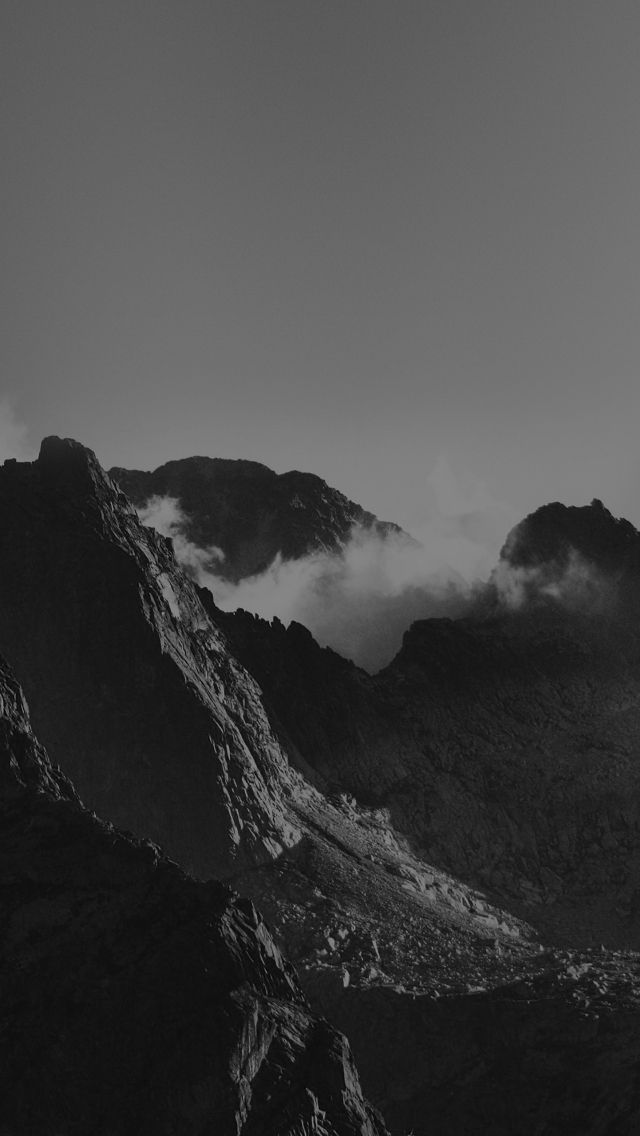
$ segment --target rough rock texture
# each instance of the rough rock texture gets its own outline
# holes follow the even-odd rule
[[[387,810],[395,830],[406,835],[423,858],[473,886],[487,888],[495,901],[527,919],[552,938],[571,944],[640,947],[640,768],[636,759],[640,743],[640,640],[636,627],[605,617],[538,609],[478,620],[433,620],[413,625],[395,662],[374,678],[317,646],[303,627],[268,624],[244,613],[222,618],[237,657],[256,675],[266,697],[273,724],[293,758],[322,789],[351,794],[362,804]]]
[[[378,1097],[393,1133],[414,1132],[416,1136],[461,1136],[490,1134],[528,1136],[632,1136],[640,1130],[640,961],[626,956],[550,952],[515,983],[436,999],[420,993],[410,1000],[400,991],[379,985],[366,991],[342,990],[326,979],[313,993],[317,1005],[322,1005],[340,1027],[359,1039],[355,1052],[364,1082],[379,1087]],[[375,1019],[376,1035],[366,1028]]]
[[[290,885],[290,902],[259,900],[296,964],[311,1002],[350,1035],[365,1087],[394,1132],[484,1133],[633,1134],[640,1129],[637,1030],[639,957],[600,950],[599,943],[638,948],[640,941],[640,775],[634,755],[640,741],[640,680],[636,632],[600,615],[595,622],[579,613],[537,608],[472,622],[431,621],[413,626],[394,664],[374,679],[315,643],[304,627],[266,623],[245,613],[221,617],[234,650],[260,681],[274,726],[291,756],[340,806],[361,833],[360,857],[349,880],[345,860],[330,847],[300,845],[258,877],[281,871]],[[539,949],[513,915],[521,914],[550,941],[599,946],[591,953]],[[301,898],[321,876],[331,883],[306,908]],[[333,838],[359,854],[346,820]],[[403,876],[404,904],[392,884],[395,874]],[[410,838],[414,857],[408,855],[401,833]],[[321,829],[327,839],[332,828],[325,816]]]
[[[296,471],[279,475],[264,465],[251,461],[194,457],[167,463],[152,472],[112,468],[110,475],[138,507],[154,496],[169,496],[178,499],[186,516],[185,535],[202,549],[214,546],[223,550],[225,557],[222,563],[216,561],[216,571],[232,581],[263,572],[279,553],[285,559],[296,559],[315,551],[337,552],[355,526],[371,529],[379,535],[400,534],[407,540],[411,540],[398,526],[380,521],[315,475]]]
[[[7,587],[0,599],[0,643],[21,669],[41,732],[64,768],[85,776],[103,814],[162,839],[184,865],[233,873],[233,885],[258,904],[294,962],[308,996],[346,1026],[365,1072],[367,1091],[394,1121],[394,1136],[463,1133],[633,1133],[637,1131],[636,956],[543,952],[533,927],[568,943],[638,944],[638,816],[634,748],[639,737],[636,634],[609,611],[594,622],[583,607],[565,617],[552,594],[538,595],[534,609],[504,612],[489,589],[474,621],[434,620],[413,626],[396,661],[375,679],[316,644],[305,629],[222,612],[176,568],[168,544],[140,527],[132,510],[83,448],[54,440],[32,466],[6,466],[0,474],[0,569]],[[213,803],[224,823],[206,823]]]
[[[31,733],[22,692],[0,659],[0,1130],[7,1136],[147,1136],[383,1136],[384,1126],[363,1099],[346,1040],[327,1024],[309,1015],[295,978],[251,904],[217,883],[197,883],[159,855],[155,845],[125,836],[84,810],[69,782],[49,761]]]
[[[380,1108],[394,1136],[496,1132],[502,1136],[574,1133],[578,1136],[633,1136],[640,1128],[640,960],[637,954],[542,950],[526,926],[487,902],[486,896],[427,865],[396,842],[381,810],[365,810],[343,794],[337,816],[318,808],[315,834],[308,820],[307,836],[276,863],[263,866],[239,883],[256,898],[296,966],[311,1005],[349,1035],[367,1096]]]
[[[32,711],[34,727],[56,763],[62,764],[88,806],[113,822],[158,841],[186,868],[202,876],[227,874],[239,859],[257,860],[276,854],[297,835],[283,813],[281,781],[290,777],[288,764],[271,732],[255,683],[228,653],[223,636],[205,612],[195,590],[177,566],[169,543],[141,525],[133,508],[103,472],[93,454],[75,442],[49,438],[35,463],[7,462],[0,470],[0,646],[21,677]]]

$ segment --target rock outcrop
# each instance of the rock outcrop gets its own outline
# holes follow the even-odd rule
[[[260,682],[273,724],[291,756],[324,790],[351,794],[362,804],[387,810],[395,831],[406,836],[423,859],[471,885],[488,890],[494,901],[526,919],[551,938],[571,945],[640,948],[640,771],[635,756],[640,743],[640,642],[632,627],[622,628],[608,620],[536,612],[508,613],[485,620],[433,620],[413,625],[395,662],[373,678],[315,644],[302,627],[269,624],[245,613],[223,618],[234,651]]]
[[[223,635],[205,612],[193,586],[176,564],[170,543],[140,524],[134,509],[104,473],[93,454],[77,443],[51,438],[44,441],[36,463],[6,463],[0,470],[0,646],[21,678],[32,711],[34,727],[55,762],[61,764],[90,808],[121,826],[160,842],[186,869],[200,876],[226,876],[243,860],[254,862],[276,854],[298,837],[282,810],[282,781],[290,777],[289,765],[270,729],[256,684],[228,652]]]
[[[638,1129],[637,957],[615,952],[640,943],[640,808],[634,748],[640,740],[639,653],[633,620],[625,630],[615,609],[560,605],[563,596],[541,589],[534,601],[504,606],[497,583],[482,596],[474,619],[427,621],[413,625],[395,662],[374,678],[315,642],[306,629],[223,612],[176,567],[169,543],[141,527],[135,513],[89,452],[72,443],[47,440],[37,463],[0,470],[0,644],[23,677],[42,739],[101,815],[163,842],[184,867],[202,874],[225,873],[239,892],[257,904],[296,967],[308,998],[347,1030],[364,1073],[366,1092],[393,1122],[395,1136],[482,1132],[630,1134]],[[543,951],[539,938],[564,945]]]
[[[31,732],[24,697],[4,662],[0,660],[0,1130],[8,1136],[152,1136],[384,1136],[384,1125],[364,1101],[346,1040],[326,1023],[310,1016],[295,978],[251,904],[216,882],[198,883],[160,856],[155,845],[124,835],[83,809],[69,781],[52,765]]]
[[[383,537],[393,534],[411,540],[397,525],[384,523],[313,474],[295,471],[279,475],[264,465],[251,461],[193,457],[168,463],[151,472],[113,468],[109,473],[138,508],[155,496],[176,498],[184,512],[186,537],[200,548],[218,547],[224,554],[224,560],[216,562],[216,573],[232,581],[264,572],[278,554],[285,560],[295,560],[317,551],[338,552],[356,525]]]
[[[637,956],[549,952],[519,980],[488,989],[477,988],[436,1000],[419,993],[411,1000],[400,990],[379,986],[359,991],[318,980],[315,1002],[323,1006],[337,1024],[358,1039],[356,1055],[364,1082],[379,1087],[378,1099],[393,1133],[460,1135],[533,1136],[632,1136],[640,1130],[640,1095],[638,1091],[640,1003],[640,967]],[[367,1027],[375,1020],[376,1034]]]

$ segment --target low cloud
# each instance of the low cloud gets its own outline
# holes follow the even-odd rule
[[[507,509],[492,500],[481,486],[465,487],[455,480],[445,462],[438,463],[424,492],[429,506],[419,525],[415,541],[400,533],[382,537],[371,530],[355,526],[340,553],[317,552],[296,560],[284,560],[278,555],[264,573],[233,583],[225,579],[220,570],[224,555],[219,547],[200,548],[186,538],[186,519],[176,498],[153,498],[139,511],[142,520],[173,540],[176,558],[198,583],[210,589],[217,604],[224,610],[243,608],[267,619],[278,617],[286,624],[294,620],[306,625],[321,645],[329,646],[372,672],[389,663],[401,645],[403,634],[414,620],[436,617],[458,617],[470,610],[479,580],[487,580],[512,519]]]
[[[27,434],[27,427],[18,420],[11,403],[7,398],[0,398],[0,463],[10,459],[15,459],[19,461],[31,461],[35,456],[28,445]]]
[[[495,588],[499,603],[510,611],[520,610],[527,606],[554,603],[570,611],[584,611],[593,614],[603,614],[616,600],[616,581],[600,571],[572,548],[562,561],[553,560],[531,567],[515,566],[509,563],[508,558],[502,559],[492,574],[491,582]]]
[[[331,647],[370,671],[375,671],[390,661],[400,647],[403,633],[413,621],[430,617],[459,615],[468,606],[471,590],[465,580],[445,564],[437,565],[423,548],[409,545],[404,539],[394,536],[383,538],[367,530],[355,528],[340,554],[313,554],[296,561],[284,561],[278,556],[264,574],[232,584],[216,579],[201,580],[212,590],[217,603],[225,610],[234,610],[240,607],[268,618],[276,616],[286,623],[295,620],[306,625],[321,645]]]
[[[384,537],[372,530],[355,526],[339,553],[317,552],[296,560],[284,560],[279,554],[263,573],[233,583],[223,576],[224,551],[214,545],[201,549],[187,538],[188,521],[177,498],[155,496],[138,512],[143,522],[172,538],[177,559],[197,582],[211,591],[218,606],[227,612],[242,608],[269,620],[277,616],[285,625],[294,620],[307,626],[321,646],[329,646],[373,673],[388,663],[400,648],[403,634],[415,620],[437,617],[456,618],[486,609],[487,596],[504,612],[515,612],[528,606],[556,604],[569,611],[605,613],[614,601],[617,583],[574,550],[532,568],[510,564],[507,534],[518,535],[512,510],[493,499],[484,486],[472,482],[465,484],[455,477],[445,461],[438,462],[425,487],[425,513],[411,526],[417,540],[393,533]]]
[[[224,554],[221,549],[213,545],[206,548],[200,548],[186,538],[184,531],[185,519],[178,499],[167,496],[153,496],[137,511],[142,524],[153,528],[162,535],[172,539],[177,561],[201,583],[201,577],[214,571],[216,565],[224,561]]]

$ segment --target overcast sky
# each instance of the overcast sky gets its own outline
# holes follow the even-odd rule
[[[311,469],[381,516],[413,524],[434,469],[446,471],[444,491],[505,502],[519,514],[553,498],[581,504],[596,495],[640,525],[640,6],[636,0],[384,0],[152,0],[3,0],[0,71],[2,92],[2,316],[0,396],[26,430],[25,452],[49,432],[76,437],[96,450],[103,463],[147,468],[189,454],[255,458],[277,469]],[[18,435],[5,420],[0,439]]]

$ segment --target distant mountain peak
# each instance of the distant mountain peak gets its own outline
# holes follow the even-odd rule
[[[318,475],[297,470],[279,474],[258,462],[215,458],[192,457],[166,463],[150,472],[113,467],[109,473],[137,507],[143,507],[152,497],[171,497],[180,501],[186,538],[200,548],[217,547],[225,553],[218,573],[233,581],[260,574],[280,555],[285,560],[296,560],[315,552],[339,552],[356,526],[368,529],[383,538],[393,534],[412,539],[395,524],[380,521],[372,514],[329,485]]]
[[[640,534],[628,520],[621,518],[615,518],[599,499],[595,499],[587,506],[568,506],[556,501],[542,506],[526,517],[510,532],[501,552],[501,559],[516,567],[531,567],[554,561],[562,564],[566,563],[572,551],[605,570],[637,569],[640,562]]]

